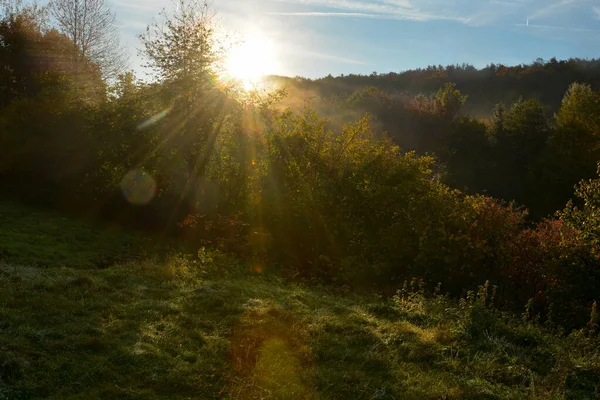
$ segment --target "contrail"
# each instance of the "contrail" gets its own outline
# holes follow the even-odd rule
[[[515,26],[524,27],[538,28],[542,29],[561,30],[575,32],[600,32],[600,29],[594,29],[576,28],[557,26],[542,25],[532,24],[527,25],[525,24],[515,24]]]
[[[529,15],[527,18],[526,26],[529,26]]]

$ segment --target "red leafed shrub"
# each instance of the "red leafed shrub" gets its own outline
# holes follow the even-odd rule
[[[196,214],[191,214],[187,216],[178,224],[184,237],[197,242],[201,245],[210,245],[222,251],[243,254],[247,252],[248,246],[249,224],[244,221],[242,213],[231,216],[217,215],[209,218],[204,215]]]
[[[459,295],[487,280],[500,285],[504,280],[504,268],[509,262],[511,241],[518,235],[525,219],[525,213],[492,198],[483,196],[463,196],[447,194],[442,203],[449,208],[443,210],[441,204],[435,208],[445,211],[437,215],[432,214],[430,225],[420,240],[420,251],[416,261],[415,273],[419,273],[429,282],[441,282],[444,289],[455,295]]]
[[[544,220],[534,228],[523,230],[512,242],[510,248],[510,263],[506,266],[505,273],[511,288],[509,292],[515,304],[525,304],[529,299],[533,299],[534,311],[544,319],[551,303],[553,307],[553,312],[568,324],[581,324],[586,317],[586,307],[593,302],[594,291],[597,290],[597,264],[590,245],[582,239],[579,231],[560,220]]]
[[[456,295],[487,280],[498,287],[497,300],[506,307],[521,311],[531,298],[532,313],[546,319],[551,307],[556,320],[569,327],[583,326],[589,315],[588,309],[598,292],[600,268],[593,247],[580,231],[561,219],[545,220],[533,227],[525,228],[526,213],[502,202],[485,196],[467,196],[463,198],[447,196],[445,204],[452,198],[451,211],[434,216],[435,225],[421,239],[421,244],[415,272],[419,272],[428,282],[441,282],[444,289]]]

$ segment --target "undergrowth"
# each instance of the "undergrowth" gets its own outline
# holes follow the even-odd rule
[[[12,206],[0,214],[0,399],[218,399],[589,399],[600,398],[600,343],[592,328],[567,334],[527,317],[520,319],[494,309],[493,290],[486,284],[459,302],[444,296],[442,288],[428,294],[416,280],[391,298],[334,293],[326,287],[308,287],[265,274],[259,266],[208,249],[171,251],[159,256],[143,249],[160,247],[114,229],[108,234],[101,228]],[[108,254],[113,258],[109,265],[97,266]]]

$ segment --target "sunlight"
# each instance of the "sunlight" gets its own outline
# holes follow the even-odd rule
[[[272,42],[259,34],[254,34],[246,36],[242,42],[230,51],[226,61],[226,75],[231,78],[240,81],[244,90],[248,91],[254,89],[260,82],[262,77],[269,74],[274,74],[277,68],[277,61],[275,55],[275,48]]]

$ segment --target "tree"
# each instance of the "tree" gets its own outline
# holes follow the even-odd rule
[[[101,70],[103,77],[108,78],[113,78],[123,71],[127,63],[124,47],[120,44],[118,28],[116,21],[116,16],[107,0],[52,0],[49,5],[50,14],[54,19],[60,32],[67,36],[74,45],[71,61],[77,65],[83,65],[88,60],[97,65]]]
[[[562,105],[555,119],[556,130],[549,140],[548,150],[543,161],[543,180],[542,184],[546,193],[547,212],[553,212],[573,196],[573,187],[582,179],[589,179],[595,176],[596,164],[600,158],[600,145],[598,141],[600,137],[600,95],[594,92],[589,85],[575,83],[570,86],[563,99]]]
[[[6,14],[0,21],[0,63],[3,67],[0,71],[0,107],[8,105],[14,98],[32,96],[39,92],[49,85],[56,84],[64,77],[74,75],[70,64],[63,61],[72,48],[72,43],[63,35],[53,29],[44,29],[45,21],[38,7],[21,7],[18,3],[10,9],[6,8]]]
[[[503,136],[504,132],[504,117],[506,112],[506,108],[504,104],[498,103],[494,108],[491,120],[490,127],[490,135],[493,141],[496,141],[498,137]]]
[[[434,104],[435,112],[440,115],[451,120],[455,119],[459,115],[461,108],[465,103],[467,99],[467,96],[463,96],[460,91],[456,88],[456,84],[450,83],[446,83],[444,87],[438,90],[434,98]]]
[[[600,111],[600,95],[592,90],[591,86],[587,84],[573,83],[569,88],[564,96],[560,110],[556,117],[558,126],[563,127],[570,125],[577,126],[585,130],[590,134],[600,137],[600,114],[597,112]]]
[[[575,193],[578,201],[571,200],[563,211],[559,213],[560,218],[569,225],[578,230],[580,234],[586,242],[592,244],[597,254],[600,250],[600,179],[596,179],[582,180],[577,187]],[[600,176],[600,165],[599,163],[598,173]]]
[[[140,37],[144,47],[141,53],[149,62],[145,65],[153,71],[155,80],[160,84],[161,95],[169,107],[168,116],[161,122],[164,126],[165,142],[169,141],[175,148],[173,162],[183,166],[181,189],[182,196],[192,196],[192,191],[201,184],[197,181],[204,179],[209,161],[214,152],[218,136],[229,112],[234,105],[226,91],[217,85],[218,73],[224,52],[216,37],[213,19],[215,14],[207,1],[191,0],[177,0],[172,11],[162,10],[159,21],[153,22]]]
[[[43,40],[43,35],[32,13],[28,10],[17,13],[5,8],[6,14],[0,21],[0,64],[4,67],[0,68],[0,109],[9,104],[11,100],[20,95],[33,92],[35,84],[35,75],[40,64],[39,54],[40,44]],[[39,50],[28,52],[26,48]]]
[[[483,192],[487,187],[491,173],[493,169],[490,142],[486,130],[486,125],[479,120],[467,117],[461,117],[450,123],[441,139],[441,147],[436,154],[448,166],[448,173],[445,179],[446,183],[453,187],[467,190],[472,193]]]
[[[532,185],[536,181],[534,171],[540,156],[546,148],[546,144],[551,132],[548,120],[544,112],[543,106],[536,100],[532,99],[525,101],[521,99],[507,111],[503,111],[503,107],[497,107],[490,129],[491,135],[495,136],[494,161],[496,166],[494,175],[491,179],[492,183],[491,193],[506,200],[516,200],[524,204],[535,192]]]
[[[195,84],[206,83],[206,79],[214,74],[219,62],[222,58],[213,27],[213,20],[215,15],[208,2],[199,0],[179,0],[174,4],[175,8],[170,14],[164,9],[160,14],[161,21],[156,21],[147,27],[145,34],[139,35],[144,47],[141,53],[149,60],[145,67],[152,69],[157,80],[168,82],[182,82],[186,84]]]
[[[36,16],[36,20],[41,25],[45,20],[45,15],[43,7],[39,7],[36,1],[30,1],[26,3],[22,0],[0,0],[0,19],[4,20],[11,16],[20,15],[26,12]]]
[[[526,101],[521,100],[515,103],[509,111],[504,116],[504,136],[500,136],[499,140],[503,140],[513,154],[517,157],[520,164],[524,166],[528,165],[533,158],[541,151],[546,143],[550,132],[547,118],[546,118],[542,104],[538,100],[531,99]]]

